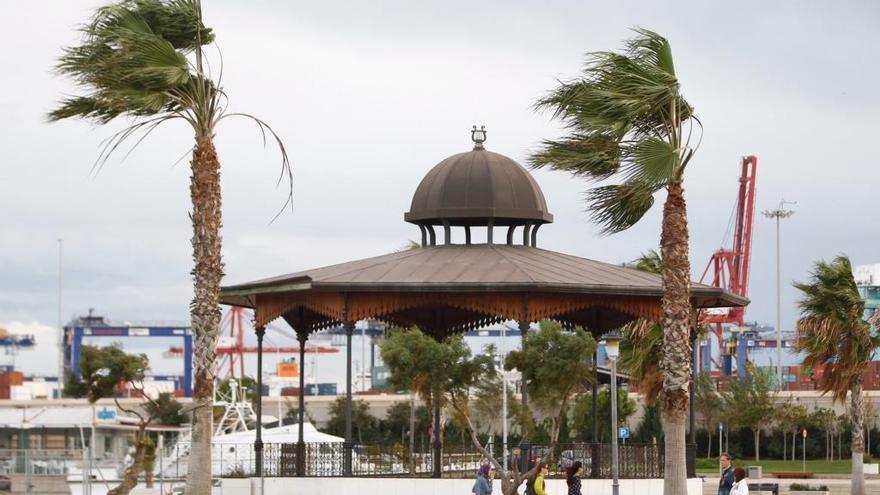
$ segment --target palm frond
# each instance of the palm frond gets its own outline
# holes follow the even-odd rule
[[[618,140],[610,135],[598,133],[591,135],[576,135],[557,141],[544,141],[540,151],[530,156],[529,160],[532,168],[540,168],[547,166],[553,170],[569,172],[576,176],[583,176],[594,179],[600,179],[610,177],[618,171],[620,164],[620,148]]]
[[[662,259],[660,253],[653,249],[641,254],[637,259],[628,264],[631,267],[649,273],[660,274],[662,270]]]
[[[556,140],[545,140],[531,156],[530,163],[533,168],[545,167],[568,172],[593,181],[610,181],[614,183],[594,187],[585,195],[594,219],[606,234],[623,231],[638,222],[653,204],[653,193],[681,179],[684,168],[693,156],[694,150],[690,145],[690,136],[693,129],[693,107],[681,96],[669,42],[657,33],[643,29],[635,29],[636,36],[626,43],[622,52],[595,52],[587,54],[585,65],[579,78],[563,82],[535,103],[535,109],[548,111],[563,124],[568,134]]]
[[[601,228],[601,233],[606,235],[620,232],[627,229],[639,221],[653,205],[655,189],[644,183],[636,181],[630,181],[622,184],[596,187],[587,192],[589,208],[593,219]]]
[[[276,186],[280,185],[286,178],[288,186],[288,194],[285,202],[277,214],[273,217],[272,221],[276,220],[289,205],[292,210],[293,206],[293,174],[286,149],[284,143],[271,126],[262,120],[250,114],[238,112],[225,114],[219,118],[221,119],[228,117],[241,117],[249,119],[256,123],[261,133],[263,141],[264,148],[267,142],[267,132],[271,135],[279,149],[282,159],[281,172]]]
[[[655,322],[643,319],[638,319],[622,327],[622,333],[625,338],[621,346],[621,365],[639,385],[639,390],[644,395],[646,402],[650,405],[655,403],[662,389],[663,381],[663,376],[659,367],[660,361],[659,357],[663,351],[663,336],[661,327]]]
[[[862,319],[865,304],[859,293],[853,277],[851,263],[846,256],[840,255],[830,262],[819,261],[815,265],[808,282],[793,284],[803,294],[798,303],[802,314],[797,323],[798,340],[795,349],[805,354],[803,365],[810,368],[825,366],[825,370],[820,377],[819,386],[826,393],[832,393],[836,401],[842,401],[859,380],[880,340],[872,330],[872,325]]]
[[[646,138],[625,148],[627,154],[632,158],[627,161],[626,169],[622,171],[626,181],[634,181],[648,185],[654,188],[659,188],[670,182],[675,176],[678,166],[679,152],[667,141],[656,138]]]

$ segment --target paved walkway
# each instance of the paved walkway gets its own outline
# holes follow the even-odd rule
[[[820,478],[800,480],[791,479],[762,478],[757,480],[749,479],[749,483],[778,483],[780,487],[779,495],[787,495],[790,493],[789,486],[793,483],[799,483],[813,485],[827,485],[831,495],[850,495],[850,479],[841,477],[835,478]],[[717,495],[717,490],[720,478],[716,477],[706,477],[703,484],[703,495]],[[866,479],[866,495],[880,495],[880,479]],[[750,492],[750,495],[756,495],[756,492]]]

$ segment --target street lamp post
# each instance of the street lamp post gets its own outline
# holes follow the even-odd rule
[[[805,427],[802,431],[802,472],[805,472],[805,462],[806,452],[805,445],[807,434],[807,430]]]
[[[777,390],[782,390],[783,384],[782,361],[781,316],[781,282],[780,267],[781,263],[780,258],[780,220],[792,216],[795,211],[785,209],[785,204],[797,204],[793,202],[786,202],[783,198],[780,202],[776,209],[763,211],[763,215],[767,217],[776,219],[776,258],[777,306],[776,332],[777,338]]]
[[[610,399],[611,405],[612,459],[612,495],[619,495],[618,466],[618,440],[617,399],[617,360],[619,356],[619,346],[622,336],[614,331],[604,335],[603,338],[605,345],[606,354],[611,364],[611,395]]]

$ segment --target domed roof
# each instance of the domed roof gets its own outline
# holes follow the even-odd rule
[[[405,214],[405,221],[416,224],[439,225],[446,221],[451,225],[488,225],[490,219],[495,226],[551,223],[554,217],[548,212],[544,196],[536,181],[524,167],[508,157],[484,149],[482,143],[485,136],[484,131],[480,138],[474,138],[476,145],[472,151],[457,154],[443,160],[427,173],[417,188],[412,200],[410,211]]]

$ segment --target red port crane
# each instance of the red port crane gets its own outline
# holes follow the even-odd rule
[[[755,195],[755,179],[757,160],[756,156],[746,156],[742,158],[740,182],[736,206],[735,222],[732,247],[719,249],[713,253],[700,280],[701,283],[709,283],[715,287],[723,288],[736,295],[747,297],[751,250]],[[722,325],[726,323],[744,326],[745,307],[735,307],[703,312],[701,323],[708,326],[715,332],[723,352]],[[712,276],[710,281],[706,279],[711,270]]]
[[[244,364],[244,354],[258,352],[257,347],[248,347],[244,346],[245,322],[250,320],[245,308],[232,306],[223,317],[220,324],[222,337],[216,348],[215,352],[219,358],[216,363],[217,375],[221,377],[235,377],[236,364],[239,369],[239,377],[245,377]],[[264,354],[276,353],[287,354],[299,354],[300,347],[267,347],[263,346]],[[330,347],[312,346],[306,348],[304,352],[309,354],[316,353],[321,354],[336,353],[340,350]],[[183,347],[170,347],[166,353],[166,357],[172,357],[180,355],[184,352]],[[268,329],[284,334],[282,330],[270,326]],[[222,369],[228,366],[228,372],[223,376]]]

